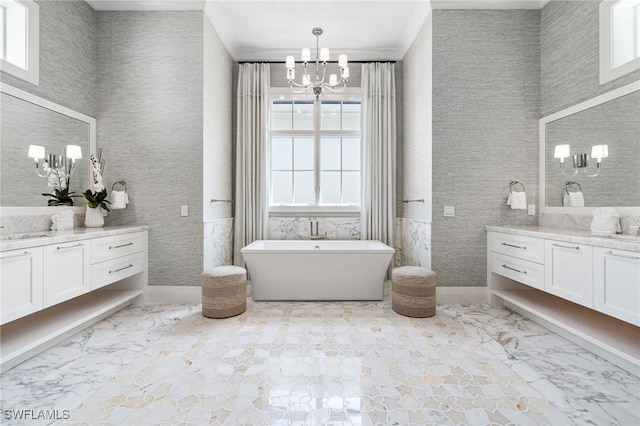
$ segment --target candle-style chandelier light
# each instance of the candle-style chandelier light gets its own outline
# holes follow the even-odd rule
[[[315,76],[313,80],[309,74],[308,65],[311,59],[311,52],[309,48],[303,48],[301,54],[301,60],[303,64],[303,74],[301,83],[295,82],[295,60],[293,56],[286,56],[287,79],[291,88],[298,93],[313,93],[317,101],[324,90],[331,93],[336,91],[337,86],[341,85],[345,88],[349,78],[348,58],[346,54],[340,54],[338,58],[338,66],[340,70],[340,80],[336,74],[330,74],[328,82],[325,80],[326,74],[327,63],[330,57],[329,47],[319,48],[319,37],[324,32],[320,27],[314,27],[311,33],[316,36]],[[301,88],[301,90],[296,91],[296,87]]]

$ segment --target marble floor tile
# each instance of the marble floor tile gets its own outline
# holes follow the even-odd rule
[[[419,319],[403,317],[391,311],[388,295],[382,302],[249,302],[245,314],[220,321],[202,317],[199,305],[130,306],[1,375],[2,424],[27,424],[15,416],[28,410],[43,416],[66,413],[66,418],[36,419],[28,424],[93,425],[378,425],[593,424],[640,424],[640,388],[639,379],[515,313],[485,305],[438,305],[436,317]]]

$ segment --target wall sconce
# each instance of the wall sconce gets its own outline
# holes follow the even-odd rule
[[[70,177],[74,171],[75,161],[82,158],[82,150],[80,146],[76,145],[66,145],[66,155],[53,154],[45,155],[45,147],[37,145],[29,145],[28,153],[28,157],[34,159],[36,176],[48,178],[48,186],[53,189],[58,189],[62,190],[68,186],[68,182]],[[40,169],[39,159],[45,159]]]
[[[595,177],[599,175],[602,158],[608,157],[608,145],[596,145],[592,147],[591,154],[591,158],[597,159],[596,172],[591,174],[587,174],[588,172],[589,155],[585,153],[582,153],[571,155],[569,144],[563,144],[559,145],[556,145],[554,151],[554,158],[559,158],[561,170],[564,175],[576,176],[581,170],[585,175],[587,177]],[[572,174],[567,174],[564,159],[569,157],[572,157],[572,163],[574,170]]]

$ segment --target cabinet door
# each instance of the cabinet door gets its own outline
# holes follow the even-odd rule
[[[64,301],[82,294],[90,290],[90,278],[91,274],[90,263],[90,241],[79,241],[70,243],[50,245],[44,247],[44,306],[48,307]]]
[[[35,312],[43,308],[42,254],[42,247],[0,252],[0,323],[6,323]]]
[[[587,245],[563,242],[561,241],[545,240],[545,291],[568,300],[593,309],[593,247]]]
[[[635,325],[640,325],[640,253],[606,248],[596,247],[594,253],[594,307],[599,311]]]

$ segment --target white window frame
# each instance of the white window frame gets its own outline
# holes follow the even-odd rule
[[[355,214],[359,213],[361,209],[361,205],[273,205],[269,203],[269,213],[284,213],[288,215],[305,214],[331,214],[335,213],[344,214]],[[288,87],[285,88],[273,87],[270,90],[270,103],[277,100],[298,101],[307,101],[314,99],[308,95],[292,93],[292,89]],[[354,100],[361,101],[361,92],[360,88],[345,88],[340,92],[327,96],[326,94],[322,95],[325,100]],[[315,156],[316,164],[315,168],[316,178],[319,179],[319,165],[320,159],[319,144],[315,143]],[[316,132],[320,125],[319,114],[315,117],[314,130],[304,131],[299,132],[302,137],[305,133],[315,136]],[[271,152],[271,141],[272,135],[279,135],[280,131],[271,130],[269,133],[269,141],[268,152]],[[361,131],[353,131],[353,136],[361,137]],[[282,131],[282,136],[287,136],[287,131]],[[271,166],[269,163],[268,173],[271,174]],[[269,199],[271,195],[271,188],[269,188]],[[316,180],[316,185],[319,186],[319,181]],[[360,170],[362,174],[362,166]]]
[[[18,3],[26,8],[27,15],[26,28],[26,45],[24,46],[26,50],[26,68],[22,68],[1,58],[0,59],[0,71],[4,72],[18,78],[26,81],[34,85],[39,85],[39,6],[32,0],[0,0],[0,4],[10,1],[14,3]],[[5,34],[2,34],[2,42],[6,43]]]
[[[640,56],[626,63],[616,67],[613,64],[613,44],[614,40],[613,35],[613,14],[612,10],[621,0],[606,0],[601,3],[599,12],[600,16],[599,40],[600,46],[600,84],[602,85],[625,75],[636,70],[640,69]],[[636,21],[636,31],[640,31],[640,22]],[[637,51],[640,46],[636,46]]]

